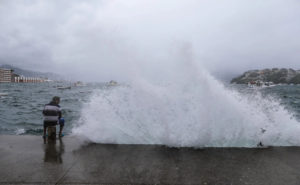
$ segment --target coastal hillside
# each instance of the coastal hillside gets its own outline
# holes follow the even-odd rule
[[[288,69],[284,68],[278,69],[279,68],[275,68],[271,69],[255,70],[250,70],[243,73],[242,75],[232,79],[230,83],[245,84],[255,81],[272,82],[275,84],[280,84],[278,83],[287,84],[300,84],[300,70]]]

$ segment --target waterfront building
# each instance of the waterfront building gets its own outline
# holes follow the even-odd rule
[[[21,76],[17,74],[13,73],[13,71],[12,69],[8,69],[0,68],[0,83],[3,82],[10,83],[8,82],[19,83],[35,83],[46,82],[46,79],[33,77],[29,77]]]
[[[13,70],[11,69],[0,68],[0,84],[1,82],[5,82],[7,83],[12,82],[12,78]]]
[[[12,73],[11,78],[11,82],[13,82],[17,83],[18,81],[18,79],[20,76],[14,73]]]

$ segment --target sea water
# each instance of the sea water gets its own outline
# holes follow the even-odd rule
[[[259,142],[269,146],[300,146],[300,121],[300,85],[282,85],[260,88],[250,88],[245,85],[233,85],[221,83],[208,73],[202,72],[197,78],[186,81],[173,81],[150,82],[142,79],[129,83],[122,83],[117,85],[97,84],[90,84],[85,87],[74,87],[64,90],[57,89],[58,83],[18,83],[0,84],[0,92],[8,95],[0,97],[0,133],[20,135],[24,134],[35,135],[42,135],[42,110],[45,104],[49,102],[53,96],[60,96],[63,115],[66,121],[65,134],[74,134],[98,143],[135,144],[159,144],[178,147],[256,147]]]
[[[62,114],[66,121],[64,131],[66,134],[70,133],[75,122],[80,118],[82,106],[84,102],[88,101],[90,95],[94,89],[98,89],[98,86],[91,84],[87,86],[77,87],[68,82],[48,82],[46,83],[0,83],[0,94],[5,92],[5,96],[0,96],[0,134],[15,134],[20,135],[24,134],[35,135],[41,135],[43,132],[43,117],[42,112],[44,105],[50,102],[53,96],[58,96],[62,98],[60,103],[62,110]],[[71,86],[71,89],[59,90],[61,89],[56,88],[60,86],[67,87]]]

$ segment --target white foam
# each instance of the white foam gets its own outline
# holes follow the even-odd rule
[[[20,135],[25,133],[25,129],[23,128],[19,129],[18,129],[14,132],[18,135]]]
[[[94,142],[103,143],[132,144],[160,144],[179,147],[254,147],[261,141],[264,145],[279,146],[283,146],[300,145],[300,125],[287,110],[271,97],[263,97],[259,94],[242,95],[236,91],[227,89],[210,75],[204,71],[200,70],[196,74],[183,74],[174,81],[169,80],[159,83],[152,82],[144,79],[140,79],[131,83],[130,86],[121,86],[99,90],[95,91],[91,98],[91,101],[85,105],[82,111],[81,121],[79,125],[73,129],[73,133],[84,137]]]

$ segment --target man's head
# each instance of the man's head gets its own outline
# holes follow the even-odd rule
[[[61,103],[60,102],[60,97],[56,96],[55,95],[52,99],[52,103],[53,102],[57,104]]]

